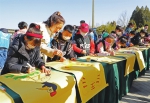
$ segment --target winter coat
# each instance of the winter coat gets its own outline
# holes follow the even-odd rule
[[[74,49],[76,56],[77,54],[77,57],[85,56],[85,55],[81,53],[83,52],[81,51],[86,50],[86,55],[89,55],[91,53],[95,53],[95,45],[94,40],[92,40],[90,36],[87,34],[87,35],[83,37],[79,32],[77,32],[74,37],[73,44],[73,51]]]
[[[131,43],[133,43],[135,45],[143,46],[144,44],[144,38],[141,37],[140,33],[138,33],[131,39]]]
[[[14,39],[13,43],[12,44],[9,48],[6,62],[5,63],[4,67],[1,74],[12,73],[18,73],[22,72],[24,73],[26,72],[26,68],[24,68],[28,66],[27,63],[28,63],[32,66],[38,68],[40,68],[45,65],[43,61],[40,57],[40,48],[38,47],[36,47],[32,50],[26,50],[25,48],[24,35],[20,34],[18,34]]]
[[[70,40],[66,41],[62,38],[62,33],[59,33],[57,37],[56,37],[52,40],[51,45],[53,49],[57,49],[62,51],[65,58],[68,59],[75,58],[74,52],[72,48],[72,44]],[[52,61],[60,60],[60,57],[55,55],[52,59]]]

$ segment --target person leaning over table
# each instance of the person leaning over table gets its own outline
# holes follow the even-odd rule
[[[60,31],[57,36],[52,40],[51,44],[53,49],[57,49],[62,51],[64,56],[62,57],[60,57],[56,55],[50,60],[53,61],[60,60],[62,63],[65,59],[76,60],[74,52],[72,48],[72,43],[70,39],[71,39],[73,31],[74,31],[74,27],[70,25],[66,25],[61,33]]]
[[[115,54],[112,48],[113,43],[114,45],[115,40],[113,36],[108,34],[106,31],[104,34],[103,32],[103,39],[97,42],[96,45],[96,51],[98,56],[106,56],[110,55],[114,56]]]
[[[126,36],[122,36],[119,38],[118,39],[113,45],[112,48],[115,50],[119,50],[121,48],[126,48],[127,47],[126,42],[127,44],[127,37]]]
[[[90,55],[94,55],[95,51],[95,46],[94,41],[90,36],[89,34],[88,36],[89,29],[89,25],[86,23],[82,23],[79,28],[79,31],[75,34],[73,42],[73,49],[77,57],[80,57]]]
[[[3,69],[1,73],[1,74],[12,73],[30,73],[35,71],[35,68],[39,68],[41,71],[42,72],[47,73],[45,74],[50,74],[50,70],[45,67],[45,63],[43,61],[40,56],[40,46],[41,42],[43,35],[42,37],[42,32],[40,31],[39,26],[33,23],[31,23],[28,30],[27,30],[26,34],[22,35],[23,34],[19,34],[14,38],[13,42],[8,51],[8,56]]]
[[[146,35],[147,32],[146,31],[142,29],[141,31],[134,36],[131,40],[131,42],[135,45],[144,46],[144,41],[145,43],[144,39]]]
[[[131,40],[135,35],[136,34],[135,31],[129,31],[131,32],[126,35],[127,39],[127,41],[126,45],[129,47],[135,46],[134,45],[131,41]]]
[[[51,58],[52,58],[56,55],[60,57],[62,57],[62,53],[63,55],[62,51],[61,51],[57,49],[52,49],[51,46],[48,46],[53,38],[55,34],[56,33],[60,30],[61,30],[63,26],[65,23],[65,19],[61,16],[60,12],[57,11],[53,13],[47,20],[43,22],[37,23],[36,24],[40,25],[40,29],[43,33],[42,32],[43,36],[43,39],[42,37],[40,49],[41,53],[43,53],[45,55],[44,58],[45,63],[47,58],[46,56],[50,57]]]

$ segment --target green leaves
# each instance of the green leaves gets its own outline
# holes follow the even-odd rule
[[[139,8],[138,5],[135,10],[134,10],[130,19],[130,21],[135,21],[136,26],[141,28],[142,27],[146,24],[150,25],[150,11],[148,7],[147,6],[145,7],[141,6],[143,7]],[[148,31],[150,32],[150,28]]]

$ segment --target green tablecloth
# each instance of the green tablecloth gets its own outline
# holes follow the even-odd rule
[[[139,76],[144,75],[145,75],[145,71],[148,70],[149,70],[150,64],[150,48],[146,50],[143,50],[142,52],[146,66],[146,68],[144,68],[140,73],[139,70],[139,66],[137,61],[136,59],[134,69],[135,73],[135,78],[136,80]]]
[[[146,65],[146,68],[144,69],[140,72],[139,71],[139,66],[137,60],[138,59],[136,59],[134,67],[134,71],[129,74],[128,75],[124,77],[125,71],[126,60],[113,64],[102,63],[104,67],[106,79],[106,82],[109,83],[109,86],[105,88],[105,89],[100,92],[94,97],[90,100],[89,99],[88,103],[118,103],[118,101],[122,99],[122,97],[126,95],[129,91],[132,85],[133,80],[137,78],[138,78],[138,76],[144,75],[146,70],[149,70],[150,64],[150,48],[147,50],[143,50],[142,53],[143,54]]]
[[[23,103],[23,102],[19,94],[18,94],[5,85],[4,84],[0,82],[4,88],[5,88],[7,93],[12,97],[15,103]]]
[[[102,63],[102,64],[104,68],[106,80],[106,82],[110,85],[107,87],[95,96],[95,97],[88,101],[88,103],[118,103],[119,101],[119,96],[118,98],[119,94],[119,77],[117,64],[115,62],[114,64]]]
[[[107,84],[108,82],[109,84],[110,85],[101,91],[87,102],[88,103],[118,103],[121,98],[128,93],[132,84],[133,80],[137,78],[139,76],[144,74],[146,70],[149,70],[150,62],[150,49],[146,50],[145,50],[141,53],[143,53],[144,59],[146,63],[147,64],[145,70],[144,68],[142,72],[139,72],[139,67],[136,59],[135,66],[135,70],[128,75],[124,77],[125,70],[126,60],[121,61],[113,64],[103,63],[102,64],[104,68],[106,80]],[[13,98],[16,103],[22,103],[22,101],[19,95],[12,90],[7,87],[3,85],[7,90],[7,93]],[[77,88],[77,99],[78,103],[80,103],[80,98],[79,93]],[[83,62],[85,62],[84,60]]]

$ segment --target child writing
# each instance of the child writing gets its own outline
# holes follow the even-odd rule
[[[51,44],[53,49],[57,49],[62,51],[63,53],[63,57],[61,57],[56,55],[50,60],[54,61],[58,60],[63,61],[66,59],[75,60],[75,57],[74,52],[72,48],[72,45],[70,40],[72,36],[73,30],[74,32],[74,27],[70,25],[66,25],[61,33],[60,31],[59,34],[52,40]]]
[[[1,74],[12,73],[30,73],[35,71],[35,68],[39,68],[41,71],[42,72],[47,73],[45,74],[50,74],[50,70],[45,67],[45,63],[43,61],[40,56],[40,46],[42,37],[43,37],[38,25],[31,23],[28,30],[27,30],[26,34],[23,35],[19,34],[14,38],[13,42],[8,51],[8,56]]]

